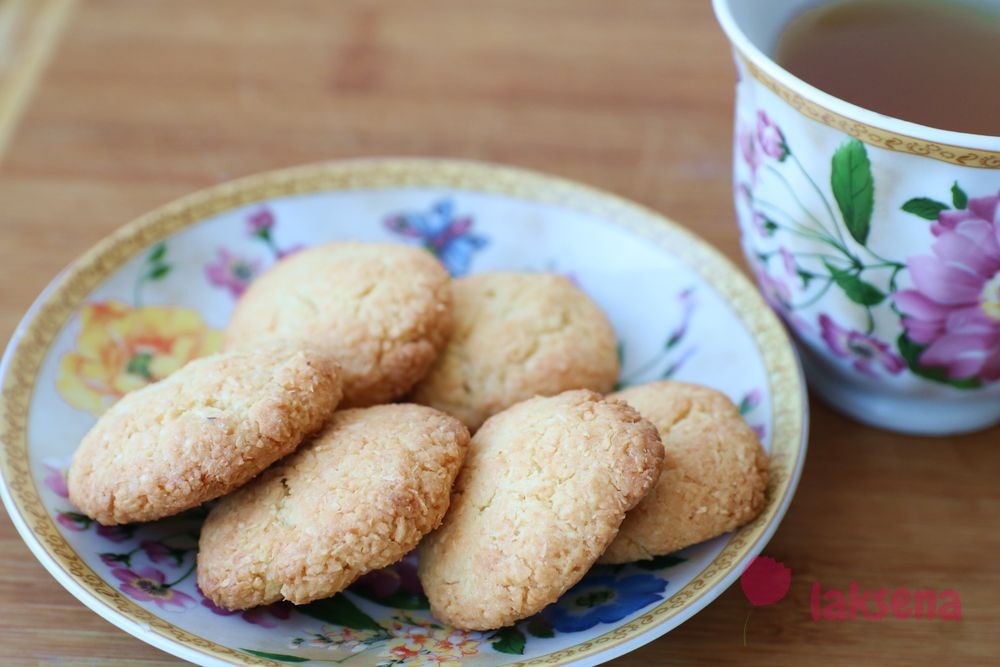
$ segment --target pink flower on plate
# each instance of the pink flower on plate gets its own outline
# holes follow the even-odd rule
[[[202,597],[201,604],[215,614],[222,616],[229,616],[239,613],[244,621],[265,628],[274,628],[278,626],[280,621],[286,620],[291,617],[292,605],[286,602],[277,602],[265,606],[257,607],[243,611],[226,609],[218,606],[198,590]]]
[[[212,285],[228,289],[234,298],[240,297],[250,283],[260,272],[260,263],[255,260],[248,260],[231,253],[225,247],[217,250],[217,257],[216,261],[206,266],[205,271],[206,277]]]
[[[949,379],[980,379],[986,381],[1000,380],[1000,195],[970,199],[966,210],[943,211],[931,229],[936,239],[932,247],[933,256],[916,256],[908,259],[907,264],[915,289],[900,291],[894,295],[894,303],[903,316],[902,323],[909,339],[926,348],[920,353],[919,361],[923,366],[943,368]]]
[[[756,140],[764,154],[779,161],[784,161],[790,153],[783,134],[779,127],[772,121],[765,111],[761,110],[757,114]]]
[[[44,482],[47,487],[62,498],[68,498],[68,489],[66,484],[65,471],[59,467],[46,463],[42,463],[47,472]]]
[[[157,604],[161,609],[187,609],[197,604],[190,595],[173,589],[166,581],[165,574],[156,568],[146,567],[136,571],[126,568],[114,568],[110,573],[122,582],[119,587],[126,594],[139,601],[151,601]]]
[[[89,529],[93,522],[89,517],[77,512],[58,512],[57,517],[57,522],[65,528],[75,532],[81,532]]]
[[[262,236],[268,234],[275,223],[275,218],[270,209],[264,208],[249,215],[246,220],[247,224],[248,232],[253,235],[258,235]]]
[[[139,545],[151,562],[158,564],[179,565],[182,559],[182,555],[175,555],[176,552],[171,550],[167,545],[162,542],[154,540],[142,540]]]
[[[284,259],[301,251],[307,247],[303,244],[297,244],[285,249],[281,249],[277,250],[277,259],[279,260]]]
[[[131,525],[122,525],[110,526],[98,525],[96,532],[98,535],[114,543],[120,543],[129,539],[134,535],[136,528]]]
[[[906,366],[902,358],[892,352],[888,344],[861,332],[848,330],[839,326],[827,314],[820,314],[819,321],[822,338],[833,353],[837,356],[851,361],[855,370],[873,377],[877,376],[875,367],[880,366],[891,375],[899,374]]]

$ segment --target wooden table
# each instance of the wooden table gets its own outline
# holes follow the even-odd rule
[[[367,155],[442,155],[504,162],[559,174],[614,191],[670,215],[739,260],[729,185],[733,72],[728,49],[705,0],[427,0],[420,2],[363,1],[133,0],[0,0],[0,140],[12,130],[0,170],[0,337],[7,338],[34,297],[64,265],[110,231],[148,209],[193,190],[252,172],[318,160]],[[792,591],[781,603],[754,612],[749,648],[742,645],[742,627],[749,605],[737,585],[676,631],[617,661],[618,665],[681,664],[972,665],[1000,661],[1000,440],[997,429],[973,436],[925,439],[893,435],[856,425],[814,401],[810,453],[797,497],[767,551],[794,570]],[[5,515],[0,526],[0,664],[173,664],[175,660],[116,629],[71,597],[35,562]],[[962,598],[961,622],[899,620],[814,623],[809,608],[810,587],[817,581],[828,587],[957,589]]]

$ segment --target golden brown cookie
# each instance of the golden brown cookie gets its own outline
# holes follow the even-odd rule
[[[534,398],[514,406],[488,419],[472,439],[469,455],[453,490],[452,505],[440,529],[428,537],[422,546],[418,572],[434,616],[458,628],[473,630],[500,628],[538,612],[575,584],[587,571],[613,539],[626,512],[641,499],[659,476],[663,453],[655,427],[624,403],[607,401],[593,391],[577,390],[546,398]]]
[[[81,441],[68,472],[69,499],[88,516],[106,525],[154,520],[186,510],[238,488],[299,445],[305,437],[319,429],[335,409],[342,394],[337,364],[315,348],[273,339],[239,351],[217,354],[190,362],[165,379],[128,394],[106,411]]]
[[[730,400],[720,392],[699,385],[665,381],[626,389],[610,396],[632,406],[657,427],[665,448],[663,471],[655,487],[627,516],[616,538],[599,561],[603,563],[620,563],[653,558],[720,535],[753,520],[763,510],[768,476],[767,457],[756,436]]]
[[[451,339],[429,373],[412,392],[411,400],[434,407],[457,417],[473,431],[488,417],[514,404],[537,395],[550,396],[572,389],[589,389],[603,393],[612,389],[617,380],[619,368],[615,333],[603,311],[586,295],[563,276],[542,274],[490,273],[464,278],[453,282],[455,328]]]
[[[242,609],[286,599],[298,604],[334,595],[364,573],[390,565],[412,550],[424,535],[438,526],[448,507],[450,489],[466,454],[470,434],[458,420],[424,406],[397,404],[339,411],[316,438],[214,507],[201,530],[198,559],[198,585],[219,607]]]
[[[306,249],[284,260],[253,282],[238,303],[225,333],[225,348],[232,349],[269,336],[297,337],[312,342],[333,356],[342,367],[345,407],[371,405],[390,401],[409,391],[418,380],[424,376],[446,342],[451,330],[451,302],[450,279],[442,265],[425,250],[396,244],[337,242]]]

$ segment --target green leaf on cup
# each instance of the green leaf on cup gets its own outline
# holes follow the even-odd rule
[[[865,244],[869,232],[874,205],[874,183],[869,159],[863,143],[856,139],[850,139],[838,148],[832,159],[831,187],[849,233],[858,243]]]
[[[955,208],[961,210],[966,208],[968,203],[968,196],[956,181],[951,188],[953,204]]]
[[[904,212],[913,214],[928,220],[936,220],[941,212],[949,209],[949,205],[927,198],[915,198],[905,202],[901,208]]]
[[[842,270],[824,261],[825,265],[833,280],[843,291],[850,300],[863,306],[874,306],[885,300],[886,294],[873,285],[861,279],[858,275],[847,270]]]
[[[525,647],[526,639],[523,633],[512,625],[511,627],[502,628],[491,636],[492,641],[491,645],[494,650],[498,652],[517,655],[522,655]]]
[[[975,389],[981,387],[981,382],[977,378],[955,379],[948,378],[945,369],[928,367],[922,365],[919,360],[920,356],[926,348],[914,342],[904,333],[897,340],[897,348],[910,369],[915,374],[926,379],[952,386],[959,389]]]

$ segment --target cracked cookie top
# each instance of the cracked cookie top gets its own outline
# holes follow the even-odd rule
[[[278,459],[294,450],[307,436],[321,428],[337,406],[341,393],[339,369],[333,360],[312,346],[275,339],[245,349],[217,354],[190,362],[163,380],[126,395],[103,414],[81,442],[74,455],[68,474],[69,499],[87,515],[106,525],[156,520],[197,506],[241,486]]]
[[[449,492],[467,451],[469,436],[467,429],[455,419],[430,408],[405,403],[338,411],[320,434],[245,487],[222,500],[210,513],[201,531],[198,558],[198,585],[215,604],[228,609],[242,609],[286,599],[301,604],[336,594],[365,572],[391,565],[415,547],[423,536],[438,526],[449,505]]]
[[[732,402],[718,391],[700,385],[663,381],[626,389],[611,396],[632,406],[657,427],[665,449],[663,470],[655,487],[626,517],[618,536],[601,559],[605,563],[624,563],[666,554],[732,530],[754,519],[763,510],[768,476],[767,457],[756,436]]]
[[[415,402],[432,406],[455,416],[474,431],[490,416],[514,404],[537,395],[549,396],[573,389],[589,389],[600,392],[610,391],[617,380],[619,368],[615,333],[604,312],[591,299],[564,276],[548,274],[487,273],[456,280],[453,284],[455,326],[451,339],[429,373],[417,386],[409,398]]]
[[[452,504],[441,528],[429,536],[421,547],[419,575],[435,617],[464,630],[484,630],[502,627],[538,612],[575,584],[589,569],[613,539],[626,513],[644,496],[658,478],[664,452],[655,428],[625,403],[607,401],[592,391],[577,390],[546,398],[535,398],[518,404],[488,419],[471,441],[469,454],[453,490]]]
[[[337,360],[343,370],[344,406],[363,406],[388,402],[406,393],[428,370],[451,333],[451,299],[450,278],[443,266],[426,250],[397,244],[379,243],[336,242],[306,249],[278,262],[273,268],[253,282],[238,303],[225,333],[226,348],[236,348],[270,336],[297,337],[323,348]]]

